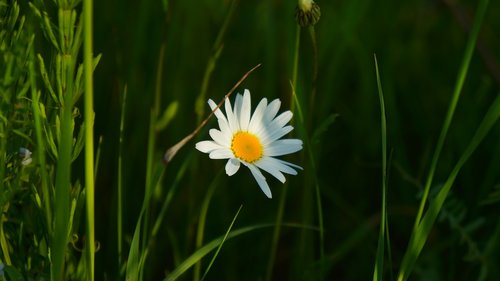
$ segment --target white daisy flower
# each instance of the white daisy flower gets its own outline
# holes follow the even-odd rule
[[[267,99],[263,98],[257,106],[251,117],[251,100],[249,91],[245,90],[243,95],[237,94],[233,109],[227,98],[225,102],[226,117],[219,108],[214,113],[218,120],[220,130],[210,128],[209,133],[213,140],[201,141],[196,144],[196,149],[209,155],[210,159],[229,159],[224,169],[229,177],[236,173],[242,164],[248,167],[261,189],[268,198],[273,197],[265,177],[260,170],[261,169],[271,174],[284,184],[285,180],[283,173],[297,175],[296,169],[302,169],[301,167],[274,157],[293,153],[302,149],[303,142],[298,139],[279,139],[293,130],[292,126],[286,125],[291,119],[293,115],[291,111],[284,112],[277,116],[281,103],[278,98],[268,104]],[[211,98],[208,103],[213,111],[217,106]]]

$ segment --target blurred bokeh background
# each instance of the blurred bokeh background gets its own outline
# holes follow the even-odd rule
[[[358,0],[344,1],[316,1],[321,9],[321,20],[314,26],[317,45],[317,82],[313,83],[315,53],[308,28],[301,30],[297,89],[305,120],[305,134],[314,139],[304,151],[287,159],[306,168],[296,176],[289,176],[285,185],[268,177],[274,197],[271,201],[264,196],[247,169],[229,178],[223,173],[224,161],[214,161],[194,149],[195,140],[208,139],[207,128],[217,126],[212,119],[195,139],[186,145],[166,168],[162,188],[155,190],[151,212],[156,215],[184,162],[189,162],[146,262],[147,280],[158,280],[193,252],[200,207],[210,184],[217,178],[216,187],[207,216],[205,240],[209,241],[225,232],[239,206],[244,205],[235,227],[275,222],[282,191],[288,189],[283,222],[318,226],[313,182],[317,179],[320,186],[325,228],[325,261],[319,261],[317,231],[284,227],[280,235],[273,275],[275,280],[314,280],[319,262],[328,265],[328,280],[366,280],[372,276],[377,242],[381,199],[380,107],[377,92],[374,58],[377,54],[386,105],[390,159],[388,209],[392,262],[386,268],[395,274],[407,245],[432,155],[452,94],[477,3],[469,0],[383,1]],[[177,103],[176,114],[168,126],[157,132],[155,158],[159,162],[165,150],[194,130],[199,121],[195,108],[210,58],[220,50],[208,81],[206,99],[220,100],[246,71],[258,64],[262,64],[237,90],[250,89],[254,106],[262,97],[282,99],[282,111],[291,108],[291,86],[297,24],[294,19],[297,1],[237,1],[232,17],[227,18],[232,1],[222,0],[151,1],[110,0],[95,2],[94,29],[94,52],[103,55],[95,73],[95,132],[102,140],[96,189],[96,235],[100,248],[96,255],[96,278],[113,281],[119,271],[116,259],[116,221],[117,169],[120,109],[125,86],[127,90],[124,136],[124,237],[127,250],[134,230],[144,195],[148,133],[151,112],[156,106],[161,114],[170,104]],[[434,229],[417,265],[413,280],[477,280],[483,265],[488,267],[487,280],[499,280],[498,253],[484,258],[485,244],[499,229],[498,199],[485,204],[500,187],[500,128],[498,122],[459,175],[442,216]],[[490,104],[499,93],[500,77],[500,1],[490,1],[478,43],[448,137],[439,163],[432,191],[438,190],[467,145]],[[208,276],[209,280],[265,280],[273,233],[273,227],[259,230],[227,242]],[[220,41],[222,48],[213,47],[225,20],[229,21]],[[317,174],[311,168],[308,154],[312,152]],[[312,105],[310,96],[314,89],[316,93]],[[205,117],[209,107],[203,103]],[[294,121],[299,121],[296,106]],[[158,89],[161,99],[154,98]]]

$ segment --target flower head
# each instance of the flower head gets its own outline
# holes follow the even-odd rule
[[[297,175],[296,169],[302,169],[301,167],[274,157],[296,152],[302,149],[302,141],[298,139],[280,139],[294,128],[287,124],[291,119],[293,115],[291,111],[287,111],[276,116],[281,104],[278,98],[268,104],[266,97],[260,101],[252,116],[251,111],[251,99],[249,90],[245,90],[243,96],[238,94],[233,108],[227,98],[225,102],[225,116],[212,99],[207,101],[218,120],[220,130],[210,129],[209,133],[213,140],[201,141],[196,144],[196,149],[209,155],[210,159],[228,159],[225,169],[227,175],[232,176],[237,172],[241,164],[248,167],[261,189],[268,198],[273,197],[265,177],[260,170],[261,169],[271,174],[284,184],[285,180],[283,173]]]
[[[309,26],[314,25],[318,22],[321,16],[321,13],[320,8],[314,1],[310,0],[299,0],[298,3],[296,10],[296,16],[295,14],[296,19],[300,26],[305,27]]]

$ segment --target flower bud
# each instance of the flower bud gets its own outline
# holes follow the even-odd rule
[[[299,0],[298,7],[297,5],[295,17],[297,21],[300,26],[305,27],[312,25],[314,25],[319,21],[321,14],[320,8],[319,7],[314,1],[310,0]]]

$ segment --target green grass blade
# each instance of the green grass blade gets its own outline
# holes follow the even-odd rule
[[[219,246],[224,239],[225,235],[215,239],[208,243],[204,246],[199,249],[187,258],[164,279],[164,281],[170,281],[175,280],[188,270],[193,266],[206,255]],[[225,240],[228,240],[253,231],[265,228],[273,227],[275,224],[260,224],[241,228],[230,232],[227,236]],[[315,230],[317,231],[318,229],[313,227],[301,225],[293,224],[283,224],[283,226]]]
[[[380,226],[380,231],[378,239],[377,252],[374,271],[373,278],[374,281],[378,281],[383,280],[384,257],[385,243],[386,216],[386,200],[387,178],[387,133],[386,120],[385,105],[383,93],[380,78],[379,70],[376,55],[374,55],[377,82],[379,99],[380,103],[381,113],[381,139],[382,161],[382,206]]]
[[[125,86],[122,99],[121,108],[120,124],[119,141],[118,169],[117,174],[117,212],[117,245],[118,265],[120,268],[122,263],[123,243],[123,207],[123,177],[122,173],[123,169],[123,145],[124,125],[126,104],[127,92],[127,86]]]
[[[197,229],[196,242],[196,247],[197,249],[201,247],[203,242],[206,222],[208,211],[212,196],[216,188],[220,178],[223,170],[220,170],[210,185],[202,203],[200,211],[200,215]],[[201,267],[201,263],[199,261],[195,267],[193,280],[197,281],[200,280]]]
[[[224,237],[220,237],[215,239],[208,243],[204,246],[199,249],[186,259],[163,280],[166,281],[171,281],[176,280],[183,274],[198,262],[206,255],[216,248],[222,241]],[[259,229],[274,226],[271,224],[264,224],[262,225],[257,225],[241,228],[230,232],[226,239],[227,240],[231,239],[243,234]]]
[[[403,258],[401,269],[398,276],[398,281],[402,281],[407,280],[421,251],[426,243],[428,236],[437,217],[451,188],[453,185],[454,181],[462,167],[500,117],[500,94],[495,100],[483,119],[471,141],[455,166],[450,174],[443,187],[430,205],[421,222],[416,230],[412,235],[408,248]]]
[[[42,181],[41,180],[44,207],[46,215],[46,220],[48,232],[52,234],[52,210],[50,193],[49,186],[49,178],[47,173],[46,156],[45,151],[45,146],[42,129],[40,108],[39,107],[39,102],[40,94],[37,90],[35,69],[34,62],[35,64],[34,48],[31,48],[30,55],[31,57],[29,65],[29,73],[31,86],[32,100],[32,107],[35,130],[37,149],[39,150],[38,157],[40,168],[39,169]]]
[[[320,259],[322,262],[325,258],[324,243],[324,223],[322,201],[321,196],[321,192],[319,184],[315,158],[314,153],[312,149],[312,142],[309,136],[305,127],[304,119],[302,111],[302,107],[297,96],[294,85],[292,82],[292,93],[294,102],[292,102],[292,105],[296,105],[296,107],[299,117],[299,121],[297,124],[298,135],[303,137],[305,152],[307,154],[311,172],[314,188],[316,203],[317,215],[319,230],[319,247]],[[324,279],[325,269],[321,262],[320,276]],[[326,122],[330,124],[334,122],[335,117],[331,117],[331,121]],[[300,45],[297,43],[297,49]],[[300,32],[296,35],[299,36]]]
[[[83,0],[84,49],[84,78],[85,83],[84,106],[85,140],[85,187],[87,214],[86,213],[87,238],[86,242],[87,260],[87,280],[91,281],[94,280],[95,241],[94,218],[94,130],[93,87],[93,28],[92,23],[93,17],[92,13],[93,9],[93,0]]]
[[[161,224],[166,214],[166,212],[171,203],[176,192],[179,186],[180,181],[184,176],[191,162],[192,157],[193,153],[190,153],[186,158],[177,173],[176,177],[169,190],[164,200],[163,199],[163,204],[157,217],[151,233],[152,240],[154,239],[160,229]],[[162,169],[165,170],[165,168]]]
[[[286,204],[287,192],[287,186],[284,186],[281,194],[277,212],[275,225],[273,235],[272,243],[269,256],[267,268],[266,279],[268,281],[272,280],[272,274],[273,270],[281,231],[282,221],[284,210]],[[292,93],[295,102],[292,102],[290,107],[292,112],[294,112],[294,107],[296,102],[298,104],[297,96],[295,90],[297,82],[298,64],[300,40],[301,29],[299,25],[296,26],[295,45],[293,63],[293,70],[291,83]],[[299,108],[299,120],[303,123],[303,118],[301,110]]]
[[[286,200],[287,196],[288,184],[285,183],[282,189],[275,222],[272,241],[269,258],[267,268],[267,273],[266,280],[272,280],[272,275],[277,252],[278,246],[281,230]]]
[[[215,41],[212,47],[212,51],[211,55],[208,60],[205,70],[202,82],[200,93],[197,98],[195,102],[195,111],[197,115],[197,123],[201,122],[205,113],[205,104],[207,99],[206,96],[211,77],[214,70],[219,57],[222,52],[223,46],[222,41],[225,35],[230,23],[234,13],[238,4],[238,0],[232,0],[230,6],[223,23],[218,33]]]
[[[139,216],[135,229],[131,244],[127,261],[126,274],[126,280],[140,280],[140,272],[142,267],[141,260],[142,255],[140,251],[140,246],[142,222],[142,218],[144,214],[144,207]]]
[[[207,268],[206,269],[204,274],[201,280],[205,280],[206,277],[220,251],[230,232],[241,210],[243,206],[244,205],[240,205],[240,206],[231,223],[224,236],[215,253]]]
[[[486,12],[489,0],[482,0],[479,4],[475,17],[470,36],[466,47],[465,52],[456,82],[452,98],[445,119],[436,147],[431,163],[429,172],[424,189],[423,196],[421,200],[419,209],[415,220],[414,229],[418,228],[427,200],[434,175],[440,155],[442,149],[445,141],[448,130],[452,121],[456,106],[458,102],[469,67],[470,62],[475,48],[481,25]]]

